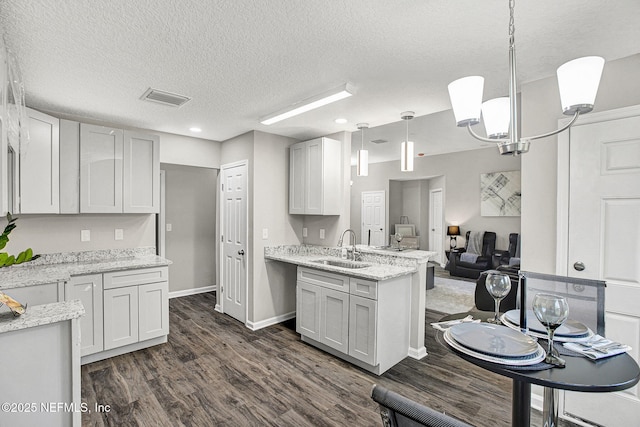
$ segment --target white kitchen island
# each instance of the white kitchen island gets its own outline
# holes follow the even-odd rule
[[[265,258],[297,265],[296,302],[296,328],[302,340],[373,373],[380,375],[407,356],[419,359],[427,355],[424,345],[424,319],[427,273],[427,261],[435,253],[422,251],[393,252],[358,246],[360,252],[359,261],[340,265],[340,248],[331,248],[304,245],[265,248]]]
[[[56,427],[80,426],[83,407],[81,402],[80,369],[80,334],[79,319],[84,313],[84,309],[79,300],[27,307],[27,312],[18,318],[7,312],[0,314],[0,368],[3,372],[0,390],[0,402],[2,406],[0,414],[1,425],[6,425],[31,427],[47,426]]]

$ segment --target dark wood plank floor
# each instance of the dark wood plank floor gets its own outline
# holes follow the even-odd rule
[[[170,300],[170,334],[169,343],[82,366],[82,399],[91,409],[97,404],[110,405],[110,412],[83,413],[82,426],[381,426],[376,404],[369,398],[372,384],[378,383],[410,398],[477,426],[510,426],[511,381],[476,367],[460,359],[434,340],[434,331],[427,323],[437,320],[442,314],[427,312],[426,343],[429,355],[422,360],[406,359],[379,377],[362,370],[301,342],[292,321],[253,332],[235,320],[214,311],[216,293],[207,293]]]

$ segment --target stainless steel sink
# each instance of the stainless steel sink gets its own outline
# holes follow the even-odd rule
[[[321,260],[312,261],[312,262],[320,264],[333,266],[350,269],[356,269],[368,267],[372,264],[363,263],[356,261],[343,260],[329,259],[325,259]]]

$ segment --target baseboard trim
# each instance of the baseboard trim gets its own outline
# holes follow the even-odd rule
[[[246,325],[250,330],[254,331],[270,326],[289,320],[296,317],[296,312],[295,311],[277,316],[257,322],[253,322],[247,321]]]
[[[217,291],[217,285],[211,285],[213,286],[208,286],[197,288],[169,292],[168,297],[170,299],[180,297],[215,291]]]
[[[427,351],[425,346],[420,347],[422,348],[417,349],[410,347],[408,351],[408,357],[410,357],[417,360],[420,360],[428,355]]]
[[[216,304],[214,308],[215,311],[221,313],[225,314],[224,313],[222,309],[222,306],[220,304]]]

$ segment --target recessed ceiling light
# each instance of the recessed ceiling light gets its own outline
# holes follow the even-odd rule
[[[201,128],[197,127],[192,127],[188,129],[192,132],[198,133],[202,131]]]
[[[342,124],[347,123],[347,119],[343,118],[338,118],[333,121],[338,124]]]

